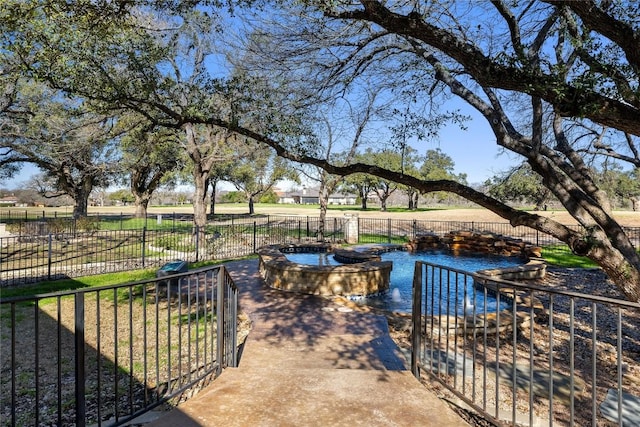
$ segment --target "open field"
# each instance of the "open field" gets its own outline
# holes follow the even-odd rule
[[[339,207],[330,207],[328,215],[332,217],[348,214],[357,215],[363,218],[383,218],[429,220],[454,221],[501,222],[507,221],[492,212],[482,208],[424,209],[413,211],[396,212],[392,211],[387,212],[371,209],[364,211],[357,209],[348,209],[344,206]],[[312,206],[282,205],[266,205],[256,204],[256,215],[290,215],[315,216],[319,214],[319,208]],[[614,217],[623,225],[631,227],[640,227],[640,212],[626,211],[614,211]],[[576,222],[566,211],[554,210],[532,212],[555,220],[564,224],[575,224]],[[235,214],[245,214],[249,212],[246,204],[217,204],[216,209],[216,214],[230,213]],[[172,212],[191,213],[193,209],[189,206],[183,207],[153,207],[149,209],[149,214],[174,213]],[[125,207],[92,207],[89,212],[120,213],[130,213],[134,209]]]

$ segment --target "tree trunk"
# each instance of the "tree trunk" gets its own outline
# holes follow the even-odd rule
[[[135,215],[134,213],[135,218],[146,218],[147,215],[148,205],[150,201],[151,195],[146,193],[142,194],[138,194],[134,193],[135,201]]]
[[[205,228],[207,221],[207,204],[208,182],[207,175],[199,174],[194,174],[194,182],[195,186],[193,203],[194,215],[194,225],[200,228]]]
[[[637,285],[640,281],[640,263],[633,264],[632,260],[633,254],[624,255],[623,251],[617,250],[607,236],[609,234],[600,230],[594,230],[592,235],[587,236],[587,240],[592,240],[596,242],[584,255],[596,262],[625,295],[629,300],[633,301],[640,302],[640,289]],[[636,259],[640,257],[632,246],[630,250],[636,254]]]
[[[248,199],[249,215],[254,215],[255,211],[254,210],[254,200],[252,195],[250,195]]]
[[[215,202],[217,190],[217,180],[215,181],[211,181],[211,188],[210,209],[210,217],[213,221],[215,214]]]
[[[323,242],[325,237],[326,223],[326,217],[328,205],[328,193],[327,188],[324,184],[324,182],[321,182],[319,193],[320,214],[317,235],[317,242]]]
[[[84,197],[80,197],[76,198],[73,213],[73,217],[75,218],[86,217],[88,212],[88,196],[82,196]]]
[[[187,123],[184,127],[186,139],[186,149],[193,165],[194,195],[193,200],[194,222],[194,237],[200,246],[205,242],[205,229],[207,222],[207,201],[211,167],[215,158],[211,153],[213,141],[199,145],[200,139],[196,133],[196,129],[193,124]],[[215,137],[215,133],[209,132],[205,130],[201,136],[206,139]]]
[[[361,204],[361,209],[364,211],[368,210],[367,209],[367,193],[362,186],[359,190],[360,190]]]
[[[90,194],[93,189],[93,176],[85,176],[81,178],[80,183],[73,188],[73,196],[75,203],[73,214],[73,218],[86,217],[88,213],[88,207]]]
[[[379,209],[383,212],[386,212],[387,210],[387,197],[381,197],[380,199],[381,205],[381,209]]]

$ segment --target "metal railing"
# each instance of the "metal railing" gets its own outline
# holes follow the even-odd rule
[[[237,365],[237,290],[223,265],[165,277],[111,286],[74,290],[32,296],[0,299],[1,356],[0,395],[0,417],[3,425],[17,426],[34,425],[121,425],[171,399],[179,399],[184,390],[205,385],[219,374],[224,367]]]
[[[271,244],[281,244],[316,238],[318,218],[271,216],[257,219],[235,218],[210,223],[202,230],[192,224],[179,226],[169,222],[167,228],[153,229],[129,229],[51,232],[47,226],[34,228],[17,224],[16,234],[9,237],[0,237],[0,287],[43,281],[159,266],[171,260],[179,259],[190,262],[206,260],[223,260],[255,254],[258,247]],[[335,241],[341,241],[344,218],[330,218],[327,222],[325,238]],[[24,234],[25,229],[40,230],[46,234]]]
[[[635,370],[640,361],[640,344],[637,333],[629,334],[640,326],[640,304],[500,280],[417,261],[414,275],[412,320],[413,324],[412,371],[418,379],[423,372],[438,381],[457,397],[499,425],[553,425],[586,426],[609,425],[605,418],[620,426],[633,425],[626,417],[628,411],[637,411],[636,402],[640,387]]]
[[[38,227],[46,234],[22,234],[19,230],[35,228],[18,226],[18,234],[8,237],[0,237],[0,287],[41,281],[158,266],[175,259],[191,262],[206,260],[223,260],[255,254],[259,246],[316,240],[319,227],[319,217],[267,216],[253,219],[232,217],[210,223],[202,230],[187,222],[179,226],[174,222],[165,222],[166,228],[149,228],[84,231],[52,232],[47,228]],[[358,243],[406,243],[420,234],[431,233],[443,236],[451,231],[468,230],[493,233],[521,239],[550,251],[570,252],[565,244],[550,236],[525,226],[512,227],[509,223],[451,221],[402,220],[359,218],[358,223]],[[324,241],[344,242],[346,217],[326,219]],[[636,247],[640,247],[640,228],[628,228],[624,229]]]

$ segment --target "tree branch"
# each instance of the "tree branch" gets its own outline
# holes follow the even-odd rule
[[[451,32],[412,16],[395,13],[384,6],[380,1],[370,0],[361,0],[362,9],[337,13],[327,15],[343,19],[360,19],[376,23],[390,32],[409,38],[415,38],[441,51],[462,65],[465,69],[480,85],[502,89],[517,91],[541,98],[553,105],[563,117],[585,117],[602,124],[640,137],[640,123],[637,119],[640,115],[639,109],[621,100],[606,96],[591,90],[575,87],[554,75],[512,65],[504,65],[485,55],[480,49]],[[562,2],[573,6],[583,2]]]

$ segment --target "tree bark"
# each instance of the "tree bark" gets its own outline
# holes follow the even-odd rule
[[[135,200],[135,209],[134,218],[146,218],[148,209],[148,205],[150,201],[151,195],[146,193],[144,194],[134,194]]]
[[[194,191],[193,203],[194,217],[194,238],[201,246],[205,241],[205,229],[207,222],[207,203],[209,179],[212,160],[212,156],[205,159],[198,143],[198,137],[194,125],[190,123],[184,125],[187,144],[187,152],[192,161],[193,169]]]
[[[319,203],[320,207],[319,220],[317,235],[317,242],[323,242],[325,238],[326,222],[326,218],[328,206],[328,200],[329,192],[327,187],[324,181],[321,181],[319,191]]]
[[[361,209],[364,211],[368,210],[367,209],[367,199],[368,193],[365,188],[366,187],[359,187],[359,189],[361,200]]]
[[[70,187],[65,186],[65,192],[73,197],[75,203],[73,213],[73,218],[86,217],[88,213],[89,198],[92,190],[93,190],[94,180],[93,176],[89,175],[85,175],[77,182],[72,183]]]
[[[152,168],[148,167],[141,167],[130,172],[131,180],[130,188],[135,200],[135,218],[146,218],[149,203],[153,194],[160,185],[162,179],[166,172],[165,170],[158,170],[154,172]]]
[[[254,204],[253,196],[251,194],[248,199],[249,215],[254,215],[255,211]]]

